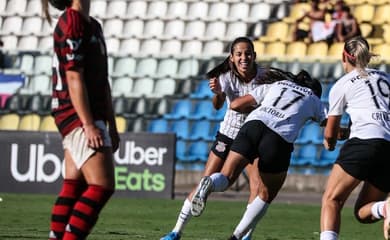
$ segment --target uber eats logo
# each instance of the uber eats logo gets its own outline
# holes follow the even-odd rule
[[[149,146],[145,147],[137,146],[134,141],[126,141],[114,155],[115,165],[116,190],[123,191],[136,191],[161,192],[165,190],[167,178],[164,174],[171,174],[166,160],[168,151],[167,147],[161,147]],[[9,168],[12,178],[18,182],[36,182],[53,183],[63,177],[63,160],[60,156],[62,149],[58,148],[53,149],[43,144],[31,144],[19,146],[17,143],[12,143],[10,151],[10,163]]]
[[[118,150],[114,155],[114,157],[116,164],[115,170],[116,186],[116,190],[145,191],[151,191],[160,192],[164,190],[166,178],[161,167],[164,162],[164,158],[167,152],[167,148],[163,147],[148,147],[144,148],[140,146],[136,146],[135,142],[131,141],[126,141],[123,149]],[[150,171],[150,169],[159,169],[160,172]]]

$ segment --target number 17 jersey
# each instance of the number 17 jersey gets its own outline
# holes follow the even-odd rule
[[[296,139],[301,129],[308,120],[313,120],[320,123],[326,119],[326,110],[321,101],[313,92],[310,88],[304,87],[288,80],[284,80],[270,84],[265,84],[258,87],[250,93],[253,96],[257,103],[261,105],[250,113],[246,120],[246,122],[253,120],[259,120],[288,142],[293,143]]]

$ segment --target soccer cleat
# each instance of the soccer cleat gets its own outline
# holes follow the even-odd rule
[[[384,209],[384,216],[385,216],[384,220],[384,224],[383,228],[384,232],[384,238],[388,240],[390,236],[390,197],[388,197],[385,202]]]
[[[162,240],[180,240],[181,237],[179,233],[177,232],[171,232],[169,233],[163,237],[159,239]]]
[[[242,240],[251,240],[251,236],[250,235],[246,235],[242,237]]]
[[[251,237],[250,236],[246,236],[246,235],[241,239],[244,240],[251,240]]]
[[[192,198],[191,203],[191,214],[196,217],[201,215],[204,209],[206,204],[207,198],[210,193],[212,185],[212,181],[210,177],[206,176],[201,179],[201,180]]]

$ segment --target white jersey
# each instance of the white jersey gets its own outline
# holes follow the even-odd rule
[[[226,93],[226,103],[229,107],[232,101],[238,97],[244,96],[260,85],[254,80],[265,73],[265,69],[261,67],[257,67],[257,74],[250,82],[246,83],[241,82],[234,74],[230,71],[219,76],[219,81],[221,88],[222,92]],[[235,138],[239,130],[242,126],[245,120],[249,113],[241,113],[233,110],[228,107],[225,114],[223,121],[220,123],[220,127],[219,132],[233,139]]]
[[[373,69],[368,69],[364,70],[368,73],[368,76],[362,77],[356,69],[345,75],[336,82],[332,87],[329,94],[329,116],[337,116],[342,115],[344,111],[348,113],[352,122],[350,136],[350,138],[356,137],[361,139],[380,138],[390,141],[390,117],[389,113],[390,99],[390,77],[387,73]]]
[[[300,86],[293,82],[288,80],[283,80],[272,84],[262,85],[250,93],[255,98],[257,103],[261,103],[261,105],[250,113],[246,120],[246,122],[253,120],[259,120],[288,142],[293,143],[296,139],[302,127],[303,127],[307,120],[313,120],[320,123],[326,119],[326,110],[320,99],[314,94],[310,88]]]

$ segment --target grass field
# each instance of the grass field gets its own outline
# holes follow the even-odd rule
[[[179,210],[182,205],[182,200],[112,198],[102,212],[99,220],[88,240],[133,240],[138,239],[157,240],[174,226]],[[51,206],[55,199],[55,195],[12,194],[0,193],[0,197],[4,200],[0,204],[0,240],[16,239],[18,240],[47,239]],[[275,203],[268,209],[268,213],[258,226],[254,235],[254,240],[304,240],[319,239],[319,221],[320,205],[294,205]],[[181,240],[198,240],[227,239],[238,222],[244,210],[246,203],[242,201],[232,201],[210,200],[206,209],[201,217],[191,219]],[[342,228],[340,240],[373,240],[382,239],[382,222],[366,225],[358,223],[354,218],[351,207],[346,207],[343,212],[342,219]]]

